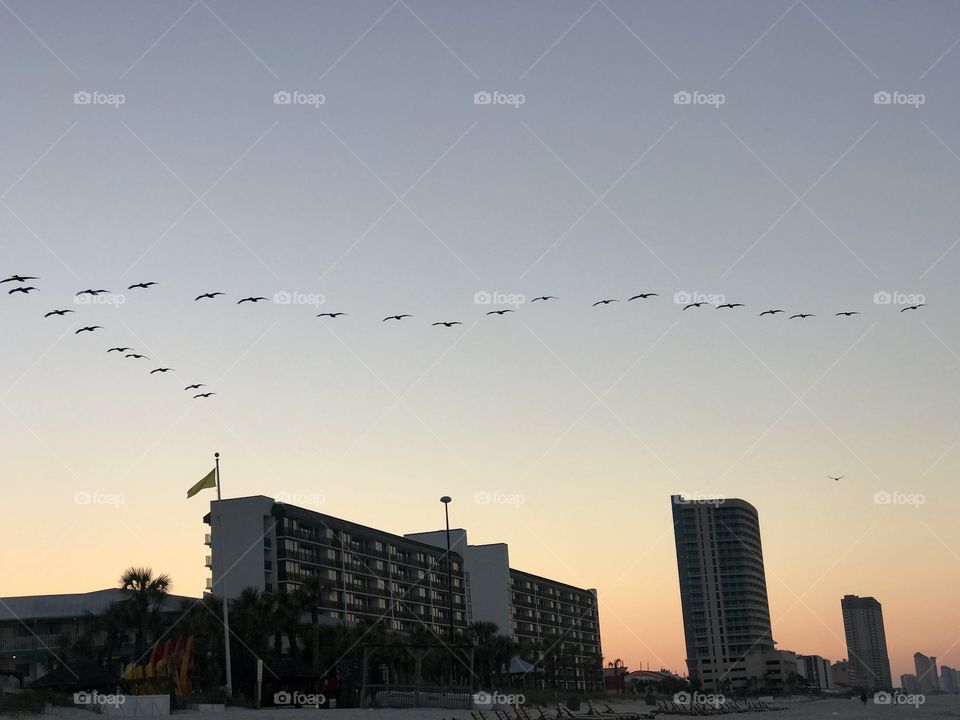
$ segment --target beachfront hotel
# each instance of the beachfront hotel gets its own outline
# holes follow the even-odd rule
[[[536,657],[536,671],[543,670],[550,685],[563,689],[599,690],[604,688],[597,592],[543,577],[510,567],[508,544],[469,545],[465,529],[451,529],[451,548],[463,558],[469,585],[473,621],[492,622],[514,641],[527,657]],[[444,530],[404,535],[445,549],[446,537]]]
[[[892,688],[892,683],[881,604],[874,597],[861,597],[854,595],[845,595],[841,601],[841,605],[848,656],[851,685],[869,690],[884,690]]]
[[[449,608],[446,531],[397,535],[262,496],[211,501],[211,512],[203,518],[210,527],[204,542],[211,548],[206,562],[212,573],[206,589],[218,596],[236,597],[248,586],[266,593],[294,592],[310,577],[317,576],[328,585],[321,613],[330,622],[385,621],[389,630],[408,633],[423,625],[441,639],[449,635]],[[510,568],[507,544],[468,546],[465,529],[451,529],[451,566],[453,585],[454,628],[463,630],[470,622],[489,621],[516,642],[526,656],[539,660],[530,675],[559,688],[603,689],[602,662],[596,592]]]
[[[772,636],[762,551],[758,513],[752,505],[741,499],[690,500],[674,494],[671,498],[688,671],[694,687],[721,691],[752,688],[781,689],[796,670],[796,654],[776,649]]]

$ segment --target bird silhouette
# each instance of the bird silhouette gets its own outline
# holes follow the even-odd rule
[[[140,354],[132,353],[130,354],[125,355],[126,358],[143,359],[149,359],[148,357]]]
[[[607,305],[614,302],[619,302],[619,300],[615,299],[604,299],[606,300],[601,300],[594,303],[593,304],[594,308],[595,307],[599,305]]]
[[[797,314],[791,315],[789,319],[800,318],[800,319],[804,319],[810,317],[815,317],[815,315],[811,314],[803,313],[799,313]]]
[[[559,299],[555,296],[551,296],[545,295],[543,296],[539,296],[532,299],[531,302],[544,301],[555,299]]]
[[[77,296],[84,295],[98,296],[100,294],[109,293],[109,290],[101,289],[96,290],[90,289],[85,289],[87,290],[80,291],[76,293]]]
[[[108,353],[116,351],[119,352],[123,353],[128,351],[132,349],[133,348],[125,347],[113,347],[107,350]]]
[[[40,278],[33,276],[28,276],[12,275],[12,276],[3,280],[0,280],[0,284],[10,282],[23,282]]]
[[[832,476],[827,476],[829,480],[830,479],[831,479],[835,481],[838,481],[844,478],[846,476],[840,476],[836,477]]]
[[[325,317],[336,318],[336,317],[348,315],[347,313],[343,312],[329,312],[325,313],[317,314],[317,317]]]
[[[905,312],[909,310],[916,310],[926,305],[926,303],[921,303],[917,304],[905,307],[900,310],[901,313]]]
[[[700,301],[698,302],[694,302],[687,305],[683,308],[684,311],[693,307],[698,308],[706,304],[706,302],[704,301]]]
[[[400,314],[396,315],[390,316],[383,318],[382,322],[385,322],[389,320],[400,320],[407,317],[412,317],[412,315],[406,314]]]
[[[74,332],[77,334],[84,332],[92,332],[98,329],[102,329],[102,326],[84,326]]]
[[[503,309],[499,310],[495,310],[487,312],[486,315],[498,315],[502,316],[503,314],[508,313],[514,312],[514,309]]]
[[[152,281],[146,282],[136,283],[132,285],[128,286],[128,289],[133,289],[138,288],[147,289],[152,286],[159,283]]]
[[[161,368],[157,368],[153,370],[151,370],[149,374],[154,374],[159,372],[161,373],[165,373],[170,371],[174,368],[162,367]]]
[[[196,297],[195,300],[196,301],[207,298],[212,299],[219,295],[223,295],[223,292],[213,292],[209,293],[204,293]]]
[[[19,293],[28,294],[32,291],[36,291],[38,288],[31,286],[24,286],[20,287],[17,287],[8,291],[8,294]]]
[[[760,313],[759,316],[769,315],[773,315],[785,312],[781,309],[769,309],[771,310],[767,310]]]
[[[436,322],[432,323],[432,326],[439,326],[441,325],[449,328],[455,325],[462,325],[462,323],[458,321],[443,321],[441,322]]]
[[[834,315],[837,316],[844,316],[848,317],[861,314],[860,312],[856,311],[842,311],[844,312],[839,312]]]
[[[63,309],[61,310],[55,310],[44,314],[44,318],[49,317],[54,315],[61,316],[65,315],[67,313],[72,313],[76,311],[69,309]]]
[[[195,384],[191,384],[184,388],[184,390],[198,389],[205,386],[204,385],[203,383],[197,383]]]
[[[193,396],[193,399],[202,398],[207,398],[211,396],[217,394],[214,392],[207,392],[203,393],[197,394]]]
[[[718,305],[716,309],[729,308],[744,307],[744,304],[740,303],[726,303]]]
[[[652,296],[658,296],[660,293],[649,292],[645,292],[647,293],[642,293],[628,298],[628,301],[632,301],[636,299],[645,299]]]
[[[239,300],[237,304],[241,304],[247,302],[258,303],[256,302],[268,300],[266,299],[268,298],[260,296],[256,297],[250,296],[252,297],[247,297]]]

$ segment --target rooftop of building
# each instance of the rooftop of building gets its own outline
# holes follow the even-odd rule
[[[111,604],[127,599],[130,595],[116,587],[82,593],[74,593],[8,597],[0,598],[0,622],[23,621],[38,619],[61,619],[82,617],[88,614],[97,615],[102,614]],[[182,601],[195,601],[199,599],[184,596],[168,595],[164,604],[165,609],[176,610]]]

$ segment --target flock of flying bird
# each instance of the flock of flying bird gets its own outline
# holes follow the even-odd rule
[[[0,281],[0,285],[15,283],[8,295],[37,293],[38,288],[27,283],[40,278],[36,276],[13,275]],[[133,351],[130,347],[117,346],[107,349],[108,353],[117,352],[130,359],[149,360],[147,356]],[[109,290],[87,288],[76,293],[76,297],[87,296],[96,297],[103,294],[111,294]],[[135,283],[128,286],[127,290],[147,290],[159,283],[152,281]],[[217,291],[201,293],[193,301],[213,300],[226,293]],[[627,298],[626,302],[649,299],[660,295],[655,292],[643,292]],[[268,302],[265,296],[250,296],[239,299],[236,304]],[[716,310],[743,308],[744,303],[723,302],[715,305]],[[695,301],[684,304],[683,311],[713,305],[706,301]],[[45,318],[75,313],[73,309],[54,309],[44,314]],[[98,325],[87,325],[76,330],[74,334],[91,333],[104,328]],[[381,322],[396,321],[414,317],[410,314],[395,314],[383,318]],[[614,297],[593,302],[593,308],[622,302]],[[442,326],[447,328],[464,324],[459,321],[434,321],[431,326]],[[335,319],[349,314],[344,312],[323,312],[316,316]],[[516,310],[509,308],[490,310],[484,314],[502,316]],[[813,313],[801,312],[789,315],[789,319],[804,319],[816,317]],[[766,309],[759,313],[760,317],[786,313],[783,309]],[[558,300],[558,296],[542,295],[532,299],[531,303]],[[862,313],[858,311],[847,310],[835,313],[837,317],[851,317]],[[164,374],[175,370],[169,367],[158,367],[149,371],[151,375],[158,373]],[[925,302],[903,307],[900,312],[914,311],[925,306]],[[217,393],[210,391],[193,394],[193,399],[206,399]],[[198,390],[207,386],[202,383],[194,383],[184,387],[185,391]]]

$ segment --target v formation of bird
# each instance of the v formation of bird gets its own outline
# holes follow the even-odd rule
[[[41,279],[37,276],[15,274],[0,280],[0,286],[12,283],[7,295],[28,295],[39,291],[38,287],[27,283]],[[129,347],[117,346],[108,349],[107,354],[116,352],[125,358],[139,360],[151,359]],[[87,295],[92,298],[111,294],[109,290],[89,288],[76,293],[77,299]],[[212,301],[226,294],[220,291],[203,292],[195,297],[193,302]],[[237,305],[249,304],[253,305],[270,300],[264,296],[247,296],[236,300]],[[644,291],[626,298],[626,303],[658,297],[660,293]],[[126,290],[135,291],[149,290],[160,283],[153,281],[130,284]],[[104,329],[101,325],[84,325],[75,330],[74,335],[91,334]],[[713,307],[718,310],[733,310],[746,307],[744,303],[734,302],[720,302]],[[51,310],[45,313],[43,318],[61,317],[77,311],[65,308]],[[463,325],[462,321],[454,320],[432,321],[431,326],[448,328]],[[410,314],[401,313],[383,317],[382,322],[395,322],[414,317]],[[602,308],[621,301],[616,298],[605,298],[592,303],[593,308]],[[323,312],[315,317],[333,320],[349,315],[345,312]],[[713,304],[705,301],[694,301],[684,305],[682,310],[699,309]],[[489,310],[484,315],[502,317],[509,313],[517,312],[514,308]],[[815,313],[798,312],[787,316],[789,320],[815,318]],[[759,317],[787,314],[785,310],[773,308],[761,311]],[[848,310],[834,313],[835,317],[851,318],[862,314],[858,311]],[[558,296],[542,295],[532,298],[531,303],[560,300]],[[150,375],[176,372],[172,367],[157,367],[149,371]],[[193,399],[206,399],[217,394],[210,390],[193,394]],[[900,313],[918,310],[927,303],[918,303],[900,308]],[[185,386],[184,391],[199,390],[207,386],[202,383],[193,383]]]

